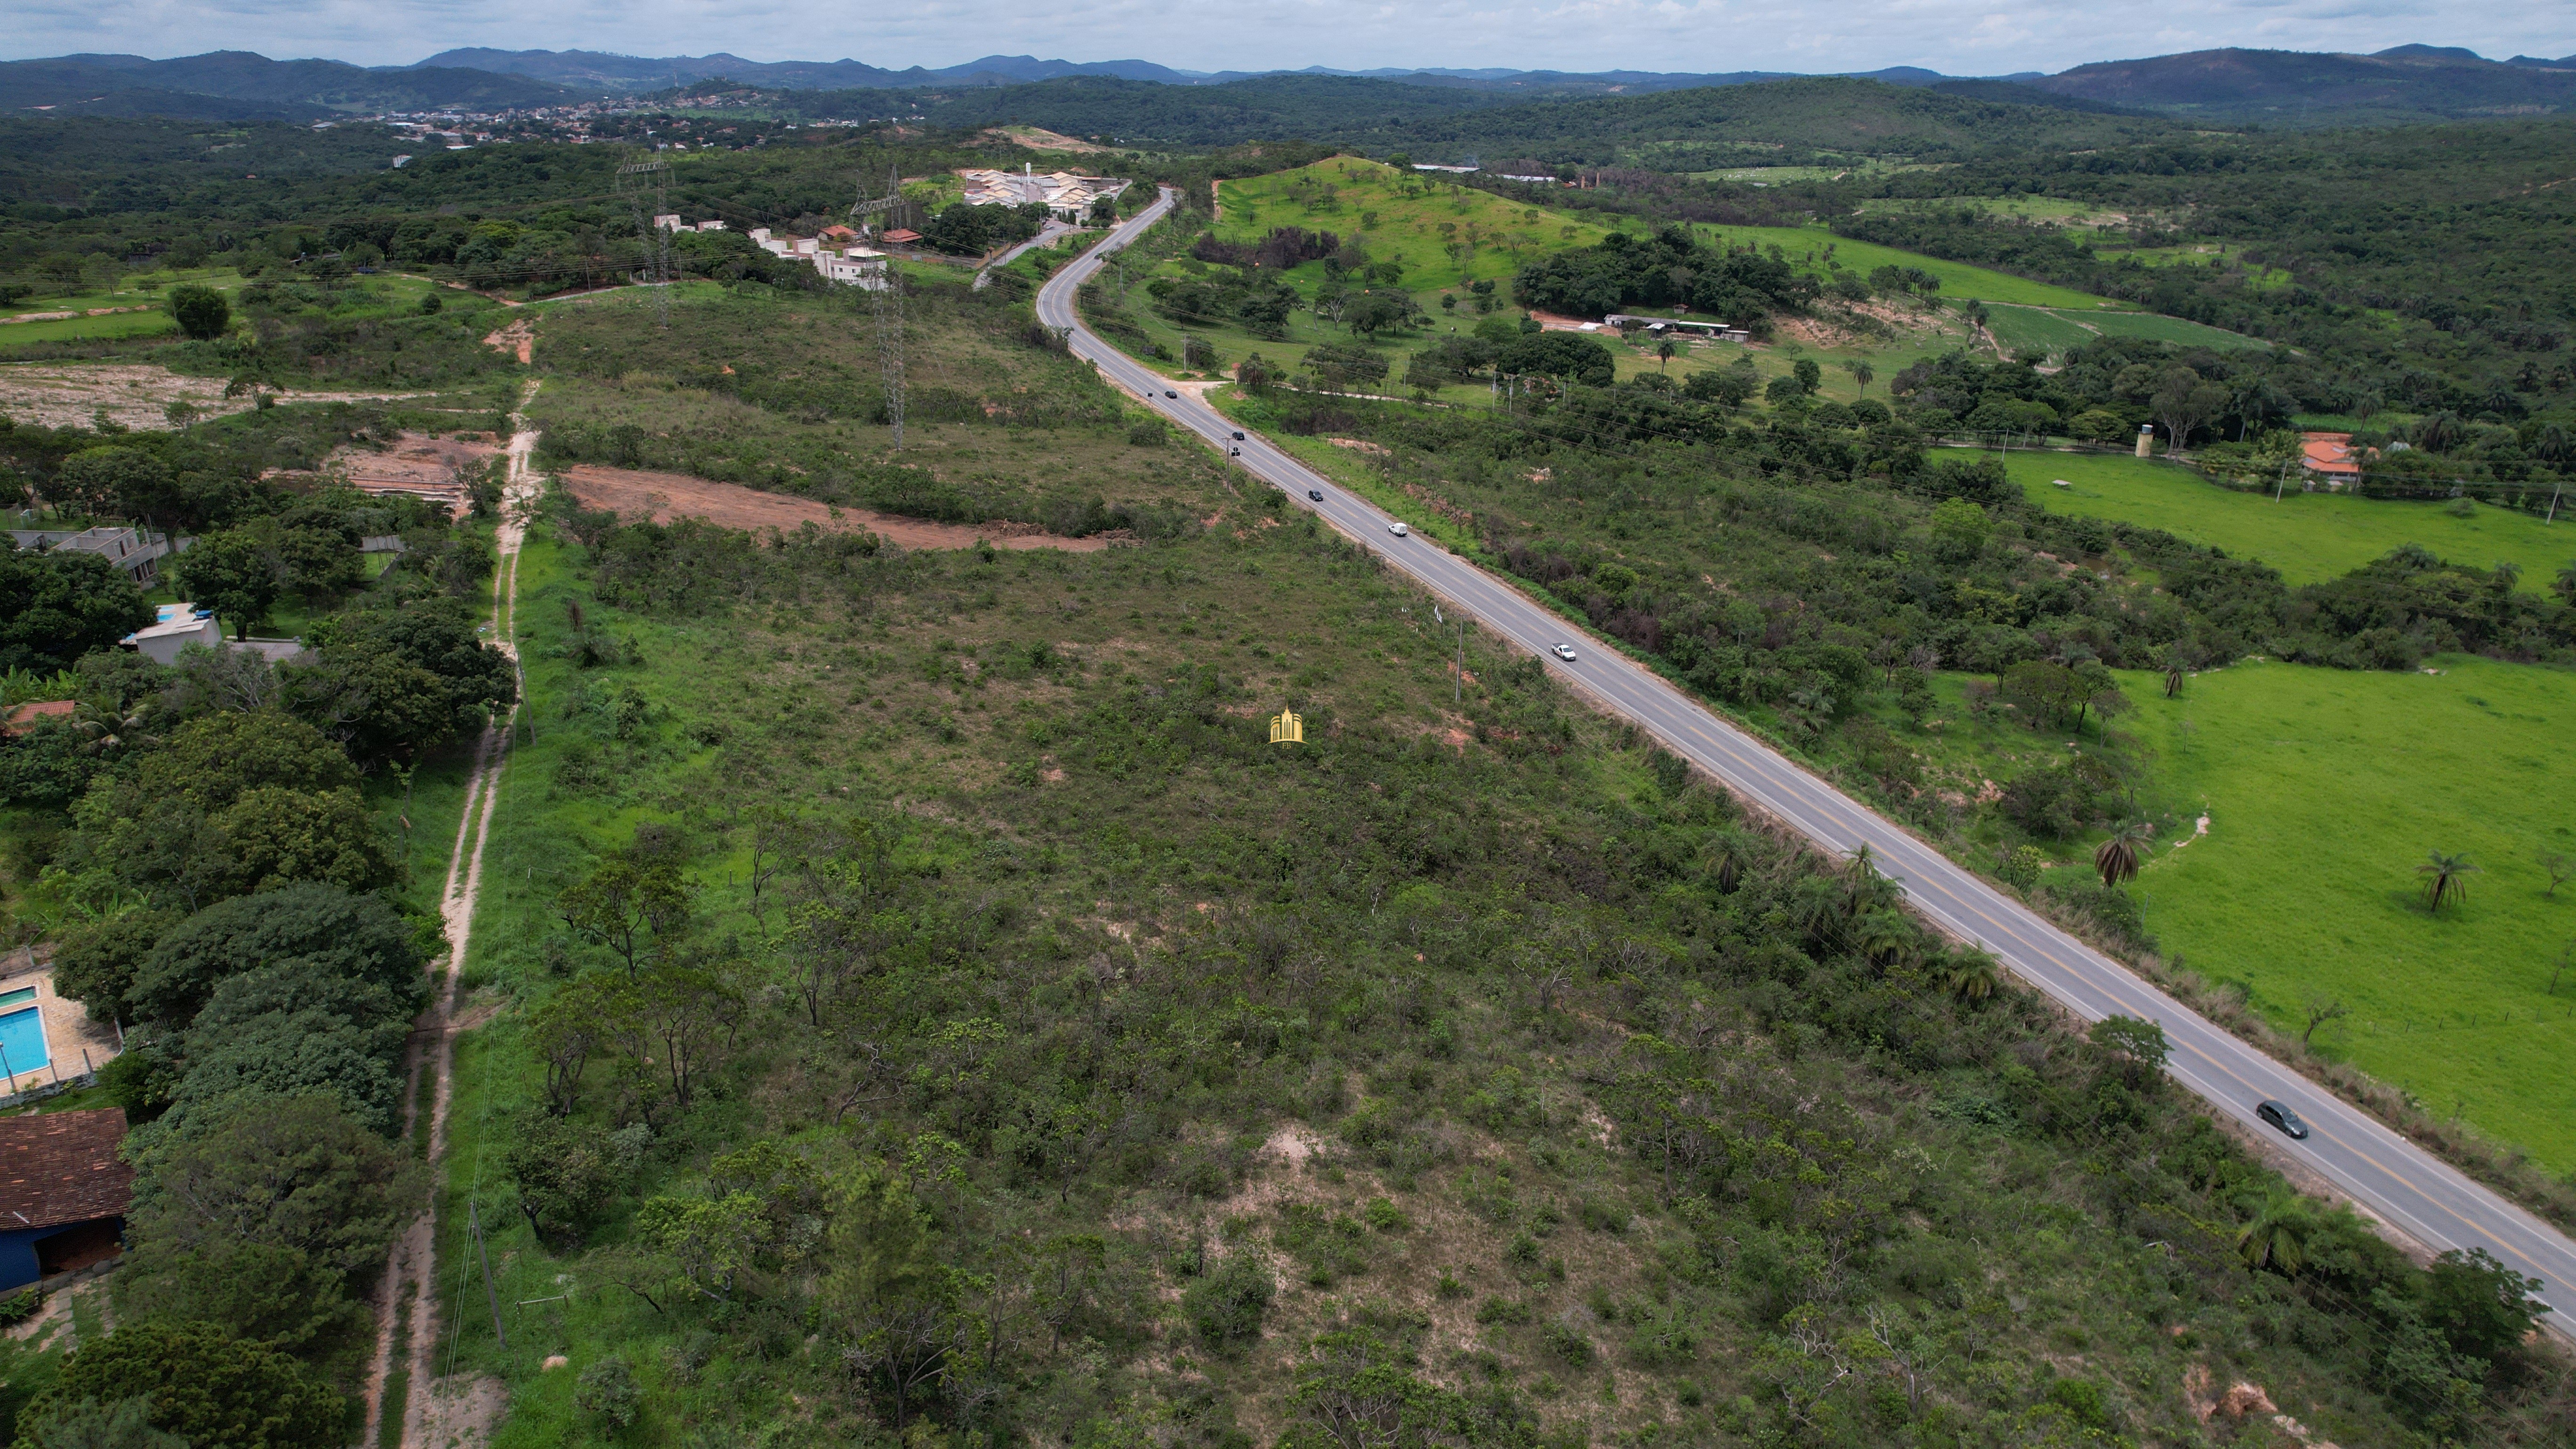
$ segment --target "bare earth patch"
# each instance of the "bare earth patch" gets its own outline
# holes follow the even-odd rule
[[[334,452],[326,465],[331,471],[343,472],[360,487],[422,491],[450,488],[460,470],[480,467],[505,450],[489,433],[471,433],[449,438],[406,430],[389,449],[380,450],[344,447]]]
[[[485,346],[515,357],[520,364],[526,365],[531,362],[535,333],[524,316],[487,335],[482,341]]]
[[[428,1449],[483,1449],[509,1402],[506,1388],[500,1379],[481,1375],[455,1375],[435,1381],[429,1389],[421,1426]]]
[[[1015,143],[1030,150],[1079,153],[1107,152],[1112,148],[1057,133],[1036,126],[1021,125],[989,128],[982,134]]]
[[[113,422],[133,430],[170,430],[173,426],[163,411],[171,401],[191,403],[204,418],[252,410],[256,401],[249,395],[226,399],[224,379],[184,376],[151,364],[0,364],[0,414],[48,427],[88,426],[102,408]],[[383,401],[425,396],[420,393],[283,392],[272,394],[282,403],[307,403]]]
[[[1113,540],[1106,536],[1067,538],[1046,533],[1032,525],[1001,522],[973,526],[930,522],[850,508],[836,509],[822,502],[664,472],[618,469],[584,463],[561,471],[566,486],[583,506],[664,522],[688,516],[727,528],[792,532],[808,522],[828,531],[868,531],[906,549],[963,549],[981,540],[1008,549],[1050,548],[1082,552],[1104,550]]]

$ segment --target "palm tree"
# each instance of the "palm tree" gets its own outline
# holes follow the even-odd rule
[[[1844,907],[1846,914],[1857,916],[1864,911],[1889,904],[1899,893],[1894,881],[1878,869],[1877,860],[1870,846],[1864,842],[1856,848],[1846,862],[1844,872],[1846,895]]]
[[[2314,1220],[2305,1204],[2294,1195],[2285,1193],[2268,1198],[2254,1218],[2242,1227],[2237,1236],[2237,1251],[2249,1269],[2270,1266],[2287,1276],[2295,1276],[2304,1265],[2304,1242],[2314,1229]]]
[[[1960,953],[1955,957],[1948,978],[1948,985],[1954,995],[1966,1002],[1980,1002],[1993,995],[2000,985],[1998,962],[1989,952],[1979,949]]]
[[[1854,380],[1861,395],[1865,396],[1868,387],[1875,378],[1874,368],[1865,360],[1854,360],[1844,363],[1845,369]]]
[[[1870,960],[1884,969],[1906,960],[1915,950],[1915,936],[1900,913],[1889,911],[1876,911],[1865,917],[1860,926],[1856,945]]]
[[[2427,862],[2415,868],[2417,873],[2426,877],[2425,890],[2429,910],[2437,914],[2446,901],[2463,901],[2465,897],[2465,876],[2480,869],[2469,862],[2465,855],[2437,851],[2430,852]]]
[[[1744,872],[1753,862],[1752,842],[1740,831],[1728,830],[1719,833],[1709,847],[1710,863],[1716,882],[1721,892],[1732,894],[1741,882]]]
[[[84,737],[83,753],[113,756],[130,746],[157,743],[157,737],[143,732],[143,727],[150,719],[149,707],[139,706],[129,712],[110,705],[85,702],[78,705],[73,717],[74,729]]]
[[[1676,354],[1676,345],[1669,337],[1659,341],[1656,348],[1656,354],[1659,360],[1659,374],[1663,373],[1666,365]]]
[[[2141,864],[2140,858],[2152,834],[2152,827],[2147,821],[2133,820],[2119,826],[2095,851],[2094,862],[2106,888],[2114,888],[2138,875]]]

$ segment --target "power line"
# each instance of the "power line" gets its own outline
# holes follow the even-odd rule
[[[883,264],[882,285],[872,291],[887,415],[893,448],[899,452],[903,445],[905,364],[904,359],[904,323],[900,272],[889,254]],[[849,212],[856,219],[894,210],[902,204],[899,167],[890,165],[885,196],[872,201],[864,197],[864,180],[858,183],[861,189]]]
[[[669,288],[671,264],[669,233],[655,221],[648,224],[645,202],[645,186],[651,185],[654,217],[662,216],[671,169],[667,162],[657,159],[623,165],[618,170],[621,187],[628,195],[653,282],[658,288],[658,324],[665,331],[669,326]],[[653,233],[662,232],[658,244]]]

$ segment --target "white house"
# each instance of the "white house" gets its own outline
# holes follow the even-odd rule
[[[158,605],[156,622],[121,640],[158,664],[174,664],[181,650],[192,643],[212,649],[220,648],[223,641],[222,626],[213,611],[182,602]]]

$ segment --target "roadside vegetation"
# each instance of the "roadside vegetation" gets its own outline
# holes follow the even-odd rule
[[[478,1312],[457,1319],[461,1361],[512,1386],[501,1445],[746,1429],[820,1441],[905,1433],[1112,1436],[1161,1422],[1211,1443],[1306,1442],[1341,1405],[1426,1415],[1475,1444],[1568,1443],[1658,1429],[1687,1441],[1919,1442],[2189,1432],[2196,1402],[2252,1380],[2323,1432],[2402,1443],[2431,1423],[2329,1364],[2382,1365],[2399,1329],[2355,1289],[2448,1294],[2340,1217],[2274,1207],[2269,1177],[2156,1083],[2154,1033],[2069,1037],[2037,1003],[1887,915],[1874,875],[1785,848],[1680,768],[1565,701],[1534,666],[1471,644],[1462,706],[1428,604],[1307,520],[1209,479],[1217,526],[1138,554],[869,554],[818,542],[760,551],[708,530],[626,528],[574,547],[558,512],[520,581],[535,729],[495,830],[494,895],[470,975],[503,1014],[467,1048],[448,1223],[477,1200],[506,1306],[507,1351]],[[1269,745],[1263,716],[1300,710],[1308,745]],[[2310,1330],[2257,1329],[2253,1301],[2281,1305]],[[2292,1240],[2297,1273],[2245,1264]],[[2377,1262],[2349,1284],[2313,1264]],[[1757,923],[1812,907],[1813,931]],[[2040,1238],[1973,1225],[2041,1219]]]

